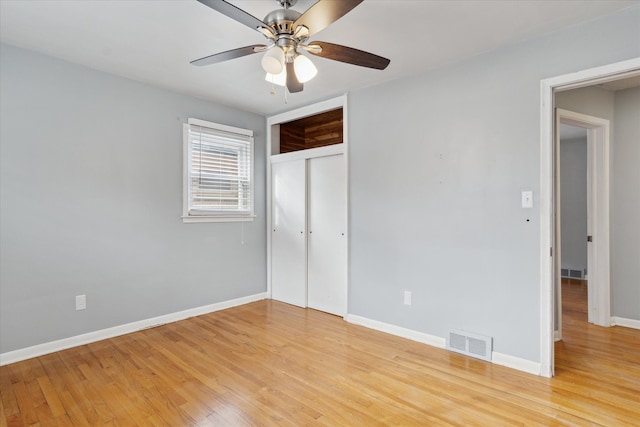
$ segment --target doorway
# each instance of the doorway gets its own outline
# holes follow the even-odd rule
[[[583,279],[585,273],[591,274],[587,291],[588,299],[587,310],[589,322],[601,326],[610,326],[610,266],[609,255],[610,251],[609,220],[610,145],[609,141],[610,129],[609,120],[556,108],[555,133],[554,213],[554,235],[553,246],[557,252],[554,258],[555,318],[554,340],[562,340],[562,284],[563,270],[567,270],[566,277]],[[567,194],[562,191],[562,177],[569,178],[567,171],[562,168],[563,151],[561,133],[562,128],[581,132],[585,137],[583,141],[575,140],[571,151],[575,154],[582,154],[584,179],[576,185],[583,188],[571,188],[571,192],[577,194]],[[566,221],[565,215],[573,215],[572,221]],[[566,184],[577,184],[567,180]],[[569,210],[563,213],[563,207]],[[578,169],[577,176],[582,172]]]
[[[640,75],[640,57],[629,60],[542,80],[541,85],[540,122],[540,231],[540,364],[540,376],[550,377],[554,376],[554,339],[557,293],[555,284],[557,250],[554,246],[556,229],[555,218],[556,193],[555,188],[555,127],[554,99],[556,91],[591,86],[597,84],[616,81]],[[591,279],[594,272],[589,272]]]

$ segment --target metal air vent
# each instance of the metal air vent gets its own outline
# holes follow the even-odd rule
[[[491,361],[492,353],[492,338],[485,336],[457,330],[452,330],[449,334],[446,348],[455,352],[488,361]]]

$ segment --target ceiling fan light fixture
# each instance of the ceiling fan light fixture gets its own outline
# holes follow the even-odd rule
[[[282,49],[277,47],[267,50],[261,61],[262,68],[269,74],[276,75],[280,74],[284,68],[284,53]]]
[[[306,56],[302,55],[298,55],[294,60],[294,67],[295,73],[297,78],[300,83],[305,83],[309,81],[315,77],[318,71],[314,64]]]
[[[275,0],[282,7],[269,13],[261,20],[233,4],[234,0],[198,0],[198,2],[262,34],[267,39],[266,43],[246,46],[222,52],[191,61],[191,64],[198,66],[210,65],[261,52],[265,53],[261,60],[262,67],[267,74],[266,80],[274,85],[286,86],[285,99],[286,104],[286,93],[298,93],[304,90],[304,83],[314,78],[318,71],[310,59],[303,55],[304,51],[312,55],[372,69],[384,70],[389,64],[390,60],[368,52],[332,43],[316,41],[307,44],[308,39],[342,17],[360,4],[364,0],[314,0],[312,5],[302,13],[290,8],[299,0]],[[273,86],[271,93],[275,93]]]
[[[266,74],[265,79],[268,82],[276,85],[285,87],[286,85],[286,68],[283,68],[282,72],[276,75],[269,73]]]

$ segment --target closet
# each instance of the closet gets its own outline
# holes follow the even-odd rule
[[[342,109],[340,109],[340,137],[336,136],[336,124],[321,123],[316,116],[309,117],[308,123],[315,123],[306,129],[306,135],[313,134],[315,139],[340,141],[329,145],[283,153],[275,147],[276,154],[270,155],[270,291],[273,299],[302,307],[307,307],[342,316],[347,314],[347,198],[346,165],[344,149],[342,142]],[[300,135],[305,133],[299,129],[290,130],[283,122],[271,124],[272,135],[279,136],[286,133]],[[324,127],[331,135],[316,132],[318,127]],[[336,117],[335,110],[331,110],[325,117]],[[298,145],[305,145],[300,140]]]

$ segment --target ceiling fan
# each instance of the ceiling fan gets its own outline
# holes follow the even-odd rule
[[[312,62],[299,51],[304,51],[317,56],[369,68],[384,70],[389,64],[391,60],[364,51],[336,44],[318,41],[307,43],[309,37],[325,28],[359,5],[364,0],[319,0],[302,14],[289,8],[296,4],[298,0],[275,0],[282,8],[270,12],[262,21],[243,10],[224,0],[196,0],[201,3],[259,32],[268,40],[268,44],[255,44],[215,54],[192,61],[192,65],[203,66],[213,64],[261,52],[265,52],[261,62],[263,69],[267,72],[266,81],[286,87],[290,93],[302,92],[304,83],[312,79],[318,71]]]

